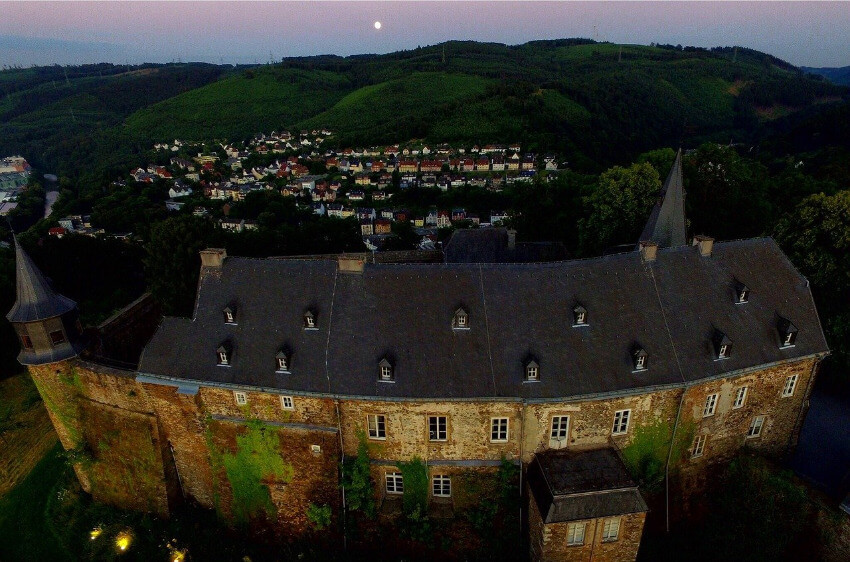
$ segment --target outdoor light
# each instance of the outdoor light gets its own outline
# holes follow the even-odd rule
[[[122,552],[126,551],[130,545],[132,538],[129,532],[123,531],[116,536],[116,545],[119,551]]]
[[[90,533],[90,540],[94,540],[99,537],[102,533],[102,529],[99,527],[95,527]]]

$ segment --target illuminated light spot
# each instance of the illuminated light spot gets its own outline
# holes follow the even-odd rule
[[[129,532],[123,531],[116,536],[116,540],[115,542],[116,546],[120,552],[126,551],[129,547],[132,541],[132,538]]]
[[[376,30],[380,30],[382,26],[381,22],[380,21],[376,21],[374,24],[374,26]]]
[[[95,527],[90,533],[90,539],[93,540],[97,539],[102,533],[102,529],[99,527]]]

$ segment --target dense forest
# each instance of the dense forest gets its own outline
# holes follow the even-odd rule
[[[402,142],[414,138],[460,145],[521,142],[525,151],[562,153],[571,165],[554,180],[512,185],[498,193],[470,187],[443,192],[421,188],[394,192],[393,205],[412,209],[463,207],[475,213],[507,208],[522,240],[560,240],[572,258],[588,257],[636,240],[679,146],[685,149],[684,168],[689,235],[705,233],[721,240],[768,235],[776,238],[793,262],[811,282],[836,364],[847,368],[850,355],[850,148],[850,91],[765,54],[741,48],[700,49],[674,46],[624,46],[581,40],[557,40],[515,46],[454,42],[385,55],[291,58],[274,65],[241,68],[199,64],[57,67],[4,70],[0,75],[0,155],[21,153],[38,171],[9,220],[24,247],[60,291],[79,302],[86,322],[94,325],[147,289],[153,291],[169,314],[190,314],[199,264],[198,249],[222,245],[233,255],[266,256],[363,250],[357,222],[314,216],[275,192],[257,193],[229,208],[232,217],[258,220],[259,230],[239,234],[223,232],[208,219],[184,211],[168,215],[164,207],[168,186],[161,182],[141,186],[119,182],[132,167],[159,162],[152,143],[180,138],[204,141],[245,138],[263,130],[332,128],[337,146]],[[136,234],[131,242],[69,236],[59,240],[45,235],[56,219],[70,213],[90,213],[93,221]],[[10,308],[14,297],[14,251],[0,248],[0,307]],[[0,330],[0,374],[15,370],[16,341],[7,322]],[[43,219],[42,173],[57,173],[60,196],[51,219]],[[396,226],[400,246],[408,247],[415,241],[408,227]],[[0,221],[0,240],[11,242],[8,224]]]

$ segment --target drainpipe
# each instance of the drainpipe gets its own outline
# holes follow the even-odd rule
[[[519,478],[519,494],[520,500],[522,500],[523,495],[523,466],[524,443],[524,416],[527,403],[524,399],[521,403],[520,416],[520,431],[519,454],[520,467]],[[523,522],[522,514],[523,512],[523,508],[522,501],[519,501],[519,526],[520,536],[522,536]]]
[[[673,448],[676,438],[676,433],[679,423],[681,411],[685,395],[688,389],[686,385],[683,389],[677,411],[676,419],[674,425],[665,466],[665,502],[666,530],[669,535],[670,529],[669,498],[669,469]]]

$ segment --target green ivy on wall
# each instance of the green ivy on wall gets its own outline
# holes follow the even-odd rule
[[[423,460],[415,456],[408,462],[399,462],[398,466],[402,474],[404,484],[403,505],[404,511],[406,515],[417,513],[423,514],[427,512],[429,486],[427,466]]]
[[[346,510],[360,512],[370,518],[375,516],[375,503],[373,487],[370,471],[370,460],[368,446],[364,432],[360,431],[357,435],[359,443],[357,457],[346,459],[342,467],[343,476],[342,481],[345,495]]]
[[[622,449],[623,458],[627,467],[634,478],[648,491],[653,491],[659,487],[664,480],[666,464],[671,442],[673,426],[664,420],[659,418],[653,423],[635,427],[631,443]],[[695,429],[695,423],[681,420],[676,432],[676,438],[670,458],[672,468],[680,460],[691,443]]]

